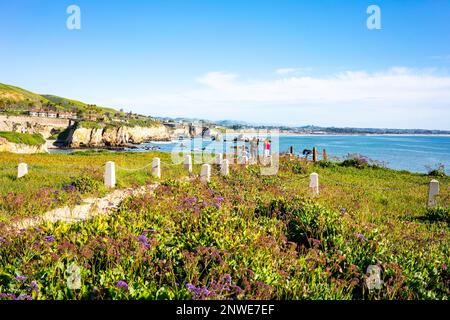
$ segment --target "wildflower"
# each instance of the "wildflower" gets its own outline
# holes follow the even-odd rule
[[[231,284],[232,281],[231,276],[232,275],[228,274],[224,277],[224,279],[227,283]]]
[[[19,275],[15,277],[14,280],[19,281],[25,281],[27,278],[25,276]]]
[[[355,236],[362,241],[368,241],[363,234],[362,234],[359,233]]]
[[[340,211],[341,215],[345,215],[346,211],[346,209],[342,207],[341,209],[340,207]]]
[[[14,299],[16,300],[33,300],[31,296],[29,295],[23,294],[18,297]]]
[[[16,296],[15,295],[10,293],[6,294],[7,293],[1,293],[0,291],[0,299],[16,299]]]
[[[446,263],[442,264],[442,269],[446,270],[447,269],[447,265],[445,264]]]
[[[30,287],[31,291],[36,293],[36,296],[39,292],[39,288],[38,284],[34,281],[32,281],[30,285]]]
[[[50,236],[46,236],[44,239],[44,241],[48,243],[53,242],[55,241],[55,237],[52,235]]]
[[[124,290],[124,291],[128,291],[128,285],[125,281],[121,280],[120,280],[116,282],[116,287],[117,287]]]
[[[223,202],[224,200],[225,199],[221,196],[218,196],[214,199],[218,202]]]
[[[151,248],[151,244],[149,242],[148,244],[148,239],[145,235],[142,235],[138,236],[137,240],[146,248]]]

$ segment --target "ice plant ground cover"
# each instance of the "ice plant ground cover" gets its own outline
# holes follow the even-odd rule
[[[448,299],[450,295],[450,250],[448,198],[449,177],[441,177],[440,210],[426,210],[428,176],[367,166],[354,167],[322,162],[315,164],[282,158],[277,176],[261,176],[257,166],[241,167],[233,166],[229,177],[220,177],[214,167],[210,184],[202,184],[199,180],[179,181],[178,178],[186,174],[181,166],[164,166],[161,185],[151,193],[125,199],[113,214],[70,225],[61,223],[49,224],[18,232],[0,232],[0,299]],[[22,156],[32,169],[27,180],[14,180],[12,171],[20,156],[1,153],[0,162],[12,167],[1,173],[1,212],[5,225],[18,216],[36,215],[48,208],[40,203],[55,198],[55,193],[66,194],[59,203],[80,202],[85,195],[106,192],[101,185],[102,175],[101,165],[110,160],[124,167],[138,167],[151,162],[152,157],[158,156],[168,161],[168,156],[163,154],[89,153],[90,154]],[[118,171],[119,186],[139,185],[154,182],[147,171]],[[366,269],[374,264],[380,268],[382,282],[378,289],[368,290]],[[320,178],[320,195],[312,197],[308,190],[308,175],[316,171]],[[66,163],[69,158],[75,170],[52,175],[43,173]],[[73,276],[66,272],[74,266],[78,267],[80,287],[71,286]],[[31,202],[25,207],[7,199],[21,197]],[[42,188],[52,189],[43,193]]]

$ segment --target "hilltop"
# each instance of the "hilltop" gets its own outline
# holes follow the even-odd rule
[[[0,112],[2,112],[13,115],[19,115],[24,114],[31,110],[59,111],[70,112],[81,116],[85,114],[106,115],[113,115],[117,117],[121,117],[126,116],[124,112],[116,110],[114,108],[99,106],[82,102],[75,100],[48,94],[40,94],[29,91],[19,87],[0,83]]]

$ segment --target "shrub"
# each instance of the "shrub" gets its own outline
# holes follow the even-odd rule
[[[328,168],[335,167],[336,165],[335,163],[327,160],[323,160],[319,161],[315,164],[322,168]]]
[[[71,185],[75,187],[82,194],[94,192],[99,190],[101,186],[101,184],[99,181],[95,180],[88,176],[82,176],[75,178],[71,183]]]
[[[428,176],[435,177],[444,177],[446,176],[444,164],[440,164],[442,163],[438,164],[434,167],[430,167],[430,166],[427,167],[428,171]]]
[[[426,219],[432,221],[440,221],[450,223],[450,208],[440,207],[436,207],[434,208],[427,208],[425,215]]]
[[[304,202],[298,208],[293,210],[292,215],[288,224],[288,237],[292,241],[306,245],[309,245],[309,239],[317,239],[324,245],[331,246],[333,242],[333,237],[341,232],[341,224],[339,221],[339,214],[329,210],[318,204],[308,202]]]

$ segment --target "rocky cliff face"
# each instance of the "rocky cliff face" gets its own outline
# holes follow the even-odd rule
[[[32,146],[24,144],[18,144],[10,142],[4,138],[0,137],[0,152],[9,152],[21,154],[45,153],[48,153],[47,145],[45,144],[38,146]]]
[[[139,127],[141,126],[129,127],[125,126],[109,128],[77,128],[72,131],[68,139],[68,146],[72,148],[87,147],[123,146],[129,144],[137,144],[152,140],[155,141],[166,141],[170,139],[169,133],[165,126],[159,125],[160,126],[146,127]]]
[[[43,118],[23,116],[8,116],[0,115],[0,131],[5,131],[24,132],[34,134],[32,133],[37,133],[41,134],[45,138],[50,137],[55,130],[59,131],[63,130],[69,126],[70,121],[66,119],[61,119]]]

